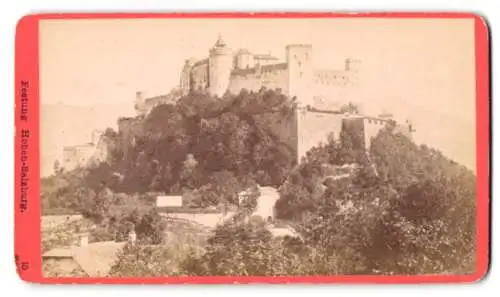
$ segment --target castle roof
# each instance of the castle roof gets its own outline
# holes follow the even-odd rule
[[[226,45],[226,44],[223,40],[221,35],[219,35],[217,40],[214,46],[215,47],[225,47]]]
[[[269,54],[255,54],[254,57],[254,59],[263,60],[279,60],[278,58]]]

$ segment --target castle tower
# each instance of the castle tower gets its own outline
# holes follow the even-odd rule
[[[194,59],[186,59],[181,73],[180,80],[180,87],[181,93],[182,95],[186,95],[190,92],[191,88],[191,70],[194,63]]]
[[[311,89],[312,79],[312,46],[305,44],[295,44],[286,46],[286,59],[288,66],[289,79],[288,80],[288,94],[291,98],[296,97],[299,106],[306,106],[312,103]]]
[[[214,46],[210,49],[209,54],[209,93],[213,96],[222,97],[228,89],[231,71],[233,67],[233,57],[231,49],[227,47],[220,35],[217,41]]]
[[[362,91],[362,87],[363,83],[361,78],[362,64],[361,60],[357,58],[347,58],[345,61],[345,71],[349,78],[349,83],[346,88],[345,99],[349,102],[353,103],[363,110],[364,100],[364,95]]]
[[[253,68],[255,65],[254,57],[248,50],[244,49],[240,49],[237,54],[236,57],[235,65],[237,69],[242,69]]]

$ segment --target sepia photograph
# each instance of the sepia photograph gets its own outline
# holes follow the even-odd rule
[[[196,276],[375,276],[469,275],[477,272],[476,115],[476,74],[475,20],[471,18],[233,18],[166,18],[46,19],[39,22],[40,121],[40,191],[42,268],[44,277],[137,278]]]

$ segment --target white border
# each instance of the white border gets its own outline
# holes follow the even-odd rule
[[[0,177],[3,200],[0,216],[0,280],[4,294],[31,294],[39,296],[84,296],[100,291],[106,294],[124,296],[134,296],[138,294],[181,294],[185,296],[203,296],[207,294],[214,293],[221,297],[234,293],[241,297],[270,294],[291,294],[308,294],[362,296],[420,296],[432,290],[450,290],[453,297],[466,296],[473,294],[489,294],[499,289],[500,270],[492,263],[489,275],[483,282],[474,285],[446,286],[442,285],[396,286],[321,286],[288,285],[280,286],[199,286],[84,286],[77,288],[70,286],[49,286],[29,285],[20,280],[14,270],[13,247],[13,182],[14,92],[14,37],[17,20],[25,14],[38,12],[119,12],[212,11],[394,11],[460,11],[475,12],[486,16],[492,32],[492,39],[498,35],[495,30],[500,24],[500,11],[494,1],[473,0],[469,1],[461,0],[420,0],[410,1],[394,0],[390,1],[350,0],[341,1],[321,0],[298,1],[294,3],[290,1],[270,1],[262,0],[240,1],[198,1],[184,0],[179,2],[146,0],[128,1],[123,0],[114,2],[98,0],[75,1],[53,0],[18,0],[10,2],[4,1],[4,7],[0,11],[0,61],[1,69],[0,89],[2,93],[0,113],[2,146],[1,147],[1,173]],[[493,227],[493,244],[498,236],[500,227]],[[493,214],[499,214],[497,202],[493,206]],[[493,58],[493,70],[498,69],[498,62]],[[493,172],[499,163],[493,158]],[[493,217],[492,226],[498,221]],[[493,105],[493,114],[498,109]],[[493,47],[493,56],[497,50]]]

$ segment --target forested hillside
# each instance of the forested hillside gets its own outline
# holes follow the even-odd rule
[[[466,168],[447,159],[439,152],[424,146],[418,146],[403,135],[392,133],[391,127],[381,131],[373,141],[369,157],[358,159],[360,166],[347,178],[337,180],[329,178],[333,169],[332,164],[338,163],[338,144],[332,143],[316,149],[307,162],[295,168],[281,188],[281,199],[276,203],[280,217],[294,221],[308,243],[319,247],[359,264],[353,273],[418,274],[453,273],[472,273],[475,266],[475,210],[476,188],[475,176]]]
[[[148,192],[182,193],[189,206],[199,208],[224,204],[237,204],[237,193],[252,184],[271,185],[279,188],[280,194],[276,207],[278,218],[292,225],[300,234],[300,239],[276,240],[266,228],[266,223],[256,218],[228,223],[218,228],[202,250],[177,252],[171,250],[143,253],[140,247],[126,250],[122,259],[113,270],[115,275],[126,275],[132,266],[143,275],[185,274],[194,275],[322,275],[345,274],[405,274],[472,273],[475,266],[475,226],[476,176],[464,167],[449,160],[437,150],[417,145],[403,135],[394,133],[390,125],[373,139],[370,151],[357,150],[355,131],[343,130],[339,141],[333,140],[310,151],[305,161],[299,165],[294,164],[293,151],[287,143],[287,136],[278,132],[293,114],[293,102],[278,92],[263,90],[257,93],[243,92],[237,96],[229,96],[217,101],[200,94],[193,94],[183,98],[175,105],[159,105],[143,122],[144,132],[135,144],[128,147],[128,152],[118,145],[109,164],[78,172],[64,173],[43,181],[42,201],[46,207],[67,207],[77,209],[98,222],[105,222],[106,230],[122,230],[125,223],[134,224],[143,238],[155,237],[161,230],[154,210],[137,205],[147,205]],[[122,135],[108,132],[117,143]],[[131,264],[130,259],[141,260]]]
[[[202,191],[215,183],[235,181],[245,184],[251,179],[262,185],[280,185],[293,165],[293,150],[287,141],[287,136],[271,127],[284,127],[291,122],[293,104],[286,97],[278,92],[262,90],[257,93],[242,92],[237,96],[228,96],[220,101],[201,94],[193,94],[180,99],[176,105],[159,105],[142,122],[143,133],[137,140],[135,146],[130,146],[124,155],[125,147],[118,147],[111,165],[104,165],[91,171],[91,176],[105,182],[112,190],[125,193],[156,191],[179,194],[188,190],[198,189]],[[203,205],[213,203],[209,201],[199,201]]]

